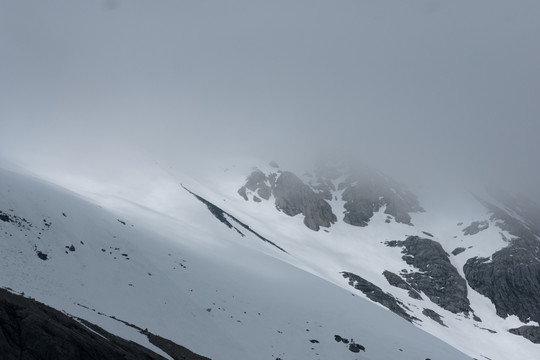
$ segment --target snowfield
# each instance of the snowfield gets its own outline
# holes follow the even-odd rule
[[[467,247],[466,252],[449,258],[461,273],[464,262],[472,256],[483,256],[505,246],[499,231],[493,224],[475,236],[464,235],[462,229],[472,221],[489,221],[488,212],[467,196],[458,205],[470,210],[466,214],[437,202],[437,209],[424,205],[426,212],[413,215],[412,226],[394,222],[387,225],[384,209],[375,214],[368,227],[353,227],[343,222],[341,213],[337,213],[338,222],[328,229],[315,232],[304,226],[300,217],[290,217],[276,210],[272,200],[259,203],[245,200],[236,193],[247,175],[244,168],[233,168],[211,176],[200,176],[196,180],[177,172],[154,168],[130,187],[81,181],[75,178],[51,179],[69,190],[21,171],[0,170],[0,211],[11,219],[0,223],[0,285],[98,325],[115,334],[134,341],[167,357],[141,334],[118,319],[165,337],[211,359],[472,359],[537,359],[540,347],[506,330],[523,325],[516,317],[499,318],[490,300],[468,288],[471,307],[482,322],[446,311],[428,300],[416,300],[408,297],[407,291],[390,286],[381,272],[387,270],[397,273],[410,267],[401,258],[400,248],[386,247],[385,240],[404,240],[407,235],[425,236],[424,231],[432,234],[448,253],[458,246]],[[412,324],[368,299],[341,275],[342,270],[358,274],[401,300],[419,320]],[[235,228],[228,228],[211,213],[206,205],[182,188],[180,184],[229,214],[224,216]],[[337,335],[363,345],[366,352],[352,353],[347,344],[334,340]],[[426,307],[442,315],[446,328],[421,313]],[[242,227],[233,217],[285,250],[280,250]],[[337,199],[331,206],[344,206]]]

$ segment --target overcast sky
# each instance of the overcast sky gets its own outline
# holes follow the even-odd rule
[[[0,0],[0,150],[4,156],[42,168],[98,172],[120,163],[127,169],[140,155],[176,163],[219,161],[223,157],[249,154],[271,160],[329,153],[357,158],[394,174],[411,169],[417,172],[476,172],[492,179],[503,177],[516,187],[535,189],[540,180],[540,1],[477,0],[451,1],[422,0],[412,1],[138,1],[134,0],[56,1]]]

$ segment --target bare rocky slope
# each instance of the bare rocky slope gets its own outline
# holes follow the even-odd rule
[[[473,221],[462,229],[463,235],[472,237],[493,226],[500,230],[491,241],[502,240],[507,244],[487,257],[475,256],[468,258],[462,269],[458,269],[449,261],[450,256],[440,244],[446,239],[432,239],[432,233],[422,232],[426,237],[407,236],[405,240],[386,241],[387,246],[402,248],[402,260],[417,270],[396,274],[385,270],[384,276],[392,286],[408,290],[410,297],[419,299],[423,293],[435,304],[453,313],[472,314],[474,321],[481,322],[471,307],[467,292],[467,285],[489,299],[495,306],[497,315],[504,318],[515,314],[524,324],[532,321],[540,323],[540,210],[538,206],[528,201],[499,192],[492,192],[490,201],[477,197],[478,201],[489,215],[489,219]],[[314,231],[319,231],[321,227],[329,228],[339,220],[336,214],[343,213],[342,222],[353,226],[368,227],[375,213],[383,209],[388,224],[393,222],[414,226],[411,215],[425,211],[414,194],[398,183],[377,172],[337,166],[323,166],[308,174],[302,179],[291,172],[282,170],[274,163],[271,171],[267,173],[255,168],[238,191],[245,200],[262,201],[273,201],[277,210],[290,216],[303,215],[305,226]],[[356,274],[345,271],[342,275],[348,278],[351,285],[364,292],[367,297],[410,321],[414,318],[405,312],[404,304],[390,294],[383,292],[379,287]],[[509,331],[537,343],[540,326],[526,325]],[[454,256],[463,256],[467,248],[458,246],[450,253]],[[464,278],[458,270],[463,270]]]
[[[121,338],[110,333],[95,325],[83,320],[74,318],[39,302],[10,292],[5,289],[0,289],[0,352],[2,360],[39,360],[43,359],[68,360],[94,360],[98,359],[107,360],[123,359],[128,360],[165,360],[164,357],[136,343]],[[150,342],[159,347],[176,360],[204,360],[208,358],[196,354],[183,347],[155,335],[146,332]]]

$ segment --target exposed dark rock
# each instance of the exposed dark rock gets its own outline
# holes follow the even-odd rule
[[[333,213],[330,204],[324,199],[331,200],[332,196],[330,189],[331,182],[322,182],[314,187],[318,192],[316,192],[295,175],[288,171],[283,172],[279,171],[279,175],[274,173],[267,176],[261,171],[256,168],[248,177],[245,185],[238,190],[239,195],[248,200],[247,190],[254,192],[263,199],[267,200],[274,194],[276,208],[281,211],[290,216],[295,216],[301,213],[304,217],[304,224],[312,230],[317,231],[322,227],[329,227],[338,219]],[[253,201],[260,202],[259,198],[253,196]]]
[[[18,216],[13,214],[8,214],[4,212],[0,211],[0,220],[4,222],[9,223],[16,226],[17,227],[25,230],[29,230],[32,226],[32,224],[24,218]]]
[[[379,303],[387,308],[391,311],[410,322],[417,319],[409,315],[405,309],[407,307],[392,295],[383,291],[382,289],[372,283],[353,273],[347,272],[342,272],[342,277],[349,279],[349,285],[361,291],[372,301]]]
[[[287,252],[282,248],[278,246],[278,245],[262,236],[250,228],[249,226],[223,210],[205,199],[192,192],[188,189],[182,186],[185,190],[191,194],[200,201],[207,206],[209,210],[217,219],[228,227],[237,231],[241,236],[245,236],[242,232],[227,219],[226,216],[243,228],[258,237],[258,238],[284,252]]]
[[[274,194],[276,208],[289,216],[304,215],[304,225],[317,232],[321,227],[329,227],[338,220],[332,210],[331,205],[327,202],[337,198],[334,193],[336,189],[334,181],[347,173],[347,179],[338,186],[338,190],[344,190],[341,196],[345,203],[344,221],[349,224],[359,226],[366,226],[375,212],[384,207],[385,213],[392,216],[387,222],[395,221],[399,223],[411,224],[410,213],[423,211],[414,195],[402,186],[379,174],[370,171],[362,172],[349,168],[324,165],[319,164],[307,185],[291,172],[283,171],[266,175],[256,168],[246,179],[246,184],[238,190],[239,195],[248,200],[248,190],[256,194],[263,199],[268,199]]]
[[[334,337],[335,341],[340,342],[344,339],[339,335],[334,335]]]
[[[305,218],[304,223],[307,227],[317,232],[320,227],[329,227],[338,220],[332,210],[330,204],[319,196],[307,185],[302,182],[297,176],[290,172],[282,172],[277,179],[273,192],[275,199],[276,208],[281,211],[290,216],[294,216],[299,214],[303,214]]]
[[[425,316],[429,317],[433,320],[441,325],[446,327],[446,326],[442,320],[441,318],[443,318],[438,313],[430,309],[426,308],[424,308],[422,312]]]
[[[403,275],[408,283],[415,289],[422,292],[428,296],[431,301],[445,309],[454,313],[467,313],[472,312],[469,301],[467,297],[467,285],[465,280],[461,277],[456,269],[449,260],[449,256],[438,242],[428,239],[422,238],[415,236],[410,236],[404,241],[390,241],[386,243],[389,246],[396,246],[403,247],[402,252],[403,254],[402,259],[409,264],[419,269],[419,272],[410,272]]]
[[[73,244],[70,246],[69,246],[68,250],[72,252],[74,252],[76,250]]]
[[[389,284],[396,287],[407,290],[410,297],[415,299],[422,300],[421,296],[417,291],[413,289],[411,285],[410,285],[398,275],[389,271],[385,270],[383,273]]]
[[[536,344],[540,344],[540,327],[538,326],[532,326],[526,325],[518,328],[510,329],[509,332],[513,334],[522,336],[534,343]]]
[[[192,352],[188,349],[171,341],[172,340],[167,339],[151,333],[145,330],[144,333],[152,344],[156,346],[162,350],[174,359],[177,360],[210,360],[209,358],[196,354]]]
[[[428,236],[433,237],[434,237],[431,233],[424,231],[422,231],[422,233]]]
[[[504,209],[487,202],[480,200],[492,214],[490,220],[494,221],[496,226],[509,233],[516,238],[509,240],[503,236],[503,239],[509,242],[508,246],[492,254],[491,258],[470,258],[464,266],[465,275],[471,287],[491,300],[495,306],[498,315],[504,318],[510,315],[516,315],[521,321],[526,322],[530,320],[540,322],[540,268],[540,208],[525,200],[513,198],[507,195],[498,193],[498,199],[505,207]],[[519,218],[510,214],[518,214]]]
[[[358,353],[361,351],[359,350],[365,351],[365,347],[362,345],[354,343],[351,343],[349,346],[349,350],[354,353]]]
[[[37,251],[37,256],[42,260],[48,260],[48,256],[47,254],[40,251]]]
[[[474,235],[480,232],[481,231],[486,230],[489,226],[489,225],[488,221],[474,221],[468,226],[462,230],[465,236],[466,235]]]
[[[345,202],[345,212],[344,221],[349,224],[357,226],[367,226],[372,216],[385,205],[385,214],[392,215],[397,223],[411,224],[411,218],[409,213],[425,211],[420,206],[415,196],[403,187],[387,178],[377,174],[373,174],[369,175],[365,174],[353,173],[347,180],[339,185],[338,189],[343,189],[342,198]]]
[[[315,339],[311,339],[310,342],[313,343],[319,343],[319,341]]]
[[[455,256],[465,251],[467,249],[463,247],[458,247],[456,248],[452,251],[453,256],[454,255]]]
[[[520,320],[524,322],[532,320],[540,323],[540,250],[538,246],[538,241],[531,239],[519,239],[513,241],[513,245],[502,249],[494,253],[491,258],[481,258],[475,257],[468,260],[464,266],[464,273],[471,287],[491,300],[496,308],[497,315],[505,318],[509,315],[517,315]]]
[[[271,187],[267,184],[268,178],[260,169],[256,169],[247,177],[245,187],[253,192],[257,191],[258,195],[263,199],[268,200],[270,196],[271,192]]]
[[[52,308],[31,299],[0,289],[0,352],[3,360],[39,360],[43,359],[68,360],[75,359],[82,360],[107,359],[144,360],[163,360],[164,358],[150,350],[130,341],[125,340],[81,319],[78,319],[94,331],[90,330],[72,318]],[[197,355],[184,348],[185,352],[180,356],[172,358],[179,360],[203,360],[208,358]]]
[[[246,184],[239,189],[238,192],[245,200],[248,200],[247,194],[247,190],[255,192],[262,198],[266,200],[270,199],[271,192],[271,188],[268,183],[269,179],[260,169],[256,169],[246,178]]]
[[[247,188],[244,186],[243,186],[238,190],[238,194],[242,197],[247,201],[249,200],[247,194]]]

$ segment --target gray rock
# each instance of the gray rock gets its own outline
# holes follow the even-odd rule
[[[527,326],[522,326],[518,328],[510,329],[509,332],[513,334],[522,336],[534,343],[536,344],[540,344],[540,327],[538,326],[529,326],[525,325]]]
[[[162,356],[131,341],[126,340],[109,333],[95,325],[80,319],[84,326],[77,321],[63,313],[34,300],[0,289],[0,353],[3,360],[27,360],[44,359],[67,360],[75,359],[84,360],[102,359],[107,360],[165,360]],[[162,342],[153,341],[148,334],[147,335],[152,343],[171,355],[174,359],[197,360],[208,360],[208,358],[196,354],[183,347],[163,338],[158,337]],[[167,351],[174,348],[174,353]],[[165,343],[169,346],[161,346]]]
[[[454,255],[455,256],[465,251],[467,249],[463,247],[458,247],[456,248],[452,251],[453,256]]]
[[[263,199],[268,200],[271,193],[271,189],[267,182],[269,179],[260,169],[256,169],[247,177],[245,187],[253,192],[257,191],[258,195],[262,197]]]
[[[509,240],[508,246],[492,254],[491,258],[481,258],[475,257],[468,260],[463,268],[467,281],[472,288],[490,299],[496,308],[497,315],[505,318],[509,315],[516,315],[521,321],[526,322],[530,320],[540,322],[540,219],[540,209],[528,202],[519,201],[506,195],[499,195],[499,201],[504,205],[504,209],[487,202],[482,201],[491,213],[491,219],[498,227],[514,236],[514,240]],[[511,209],[513,213],[519,214],[519,218],[513,217],[506,209]]]
[[[385,214],[392,215],[396,222],[411,225],[411,218],[409,214],[411,213],[424,211],[413,194],[400,185],[392,181],[388,178],[378,174],[367,174],[354,172],[346,180],[338,186],[338,189],[343,189],[342,198],[345,202],[345,212],[344,221],[349,224],[357,226],[367,226],[372,216],[385,205]]]
[[[329,203],[323,199],[293,173],[285,171],[280,174],[276,181],[273,191],[276,208],[281,211],[290,216],[294,216],[299,214],[303,214],[305,218],[304,223],[307,227],[315,231],[319,230],[320,227],[329,227],[338,220],[333,212]]]
[[[408,314],[406,310],[406,306],[392,295],[383,291],[382,289],[372,283],[353,273],[347,272],[341,272],[342,276],[347,279],[349,279],[349,285],[362,292],[372,301],[379,303],[387,308],[391,311],[408,321],[411,322],[418,319]]]
[[[415,299],[422,300],[423,300],[420,294],[409,285],[403,278],[396,274],[392,272],[385,270],[383,273],[389,284],[396,287],[407,290],[410,297]]]
[[[282,248],[273,242],[257,233],[246,224],[242,222],[232,215],[226,212],[214,204],[205,199],[186,188],[182,186],[185,190],[191,194],[205,205],[212,214],[218,220],[230,229],[234,229],[240,236],[245,236],[240,227],[247,231],[248,231],[263,241],[286,253],[286,251]]]
[[[424,308],[422,312],[425,316],[429,317],[441,325],[447,327],[442,320],[442,319],[441,315],[434,311],[430,309],[426,308]]]
[[[456,269],[449,260],[449,256],[438,242],[430,239],[421,238],[417,236],[410,236],[404,241],[392,241],[385,243],[389,246],[398,247],[403,247],[402,252],[403,254],[402,259],[419,270],[418,272],[409,272],[403,275],[408,283],[415,289],[424,293],[432,302],[453,313],[467,313],[472,312],[469,301],[467,297],[467,285],[465,280],[461,277]]]
[[[481,258],[475,257],[468,260],[463,269],[467,280],[472,288],[490,299],[496,307],[497,315],[505,318],[509,315],[516,315],[521,321],[526,322],[530,320],[540,322],[540,251],[537,240],[529,239],[519,239],[513,241],[512,245],[498,251],[489,258]]]
[[[481,231],[486,230],[489,226],[489,225],[488,221],[473,221],[471,224],[462,230],[465,236],[466,235],[474,235],[480,232]]]
[[[238,190],[238,194],[242,197],[247,201],[249,200],[247,194],[247,188],[244,186],[243,186]]]

